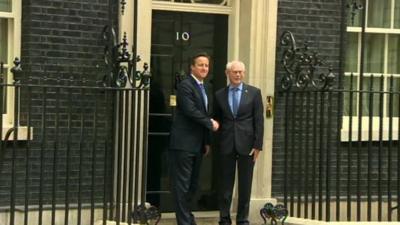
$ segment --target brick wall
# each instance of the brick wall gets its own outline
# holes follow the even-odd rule
[[[273,197],[279,197],[283,195],[284,187],[284,180],[287,179],[289,184],[298,184],[299,179],[303,179],[305,168],[305,163],[312,158],[306,159],[306,148],[310,151],[309,157],[311,157],[311,147],[306,145],[305,138],[311,138],[312,134],[307,134],[305,130],[307,126],[312,126],[314,122],[313,118],[317,115],[318,119],[315,125],[317,128],[317,134],[322,134],[323,145],[325,146],[323,151],[326,151],[326,144],[329,138],[334,138],[337,131],[337,116],[339,108],[337,98],[337,94],[332,96],[333,104],[331,114],[331,123],[328,128],[328,109],[326,105],[324,109],[326,113],[321,117],[318,112],[313,112],[314,104],[320,105],[320,96],[316,97],[318,102],[314,103],[314,95],[311,95],[311,100],[309,104],[305,103],[307,98],[306,94],[296,94],[295,102],[292,101],[294,95],[290,94],[288,103],[285,98],[286,94],[281,93],[281,79],[285,72],[281,61],[284,48],[280,45],[278,39],[277,49],[276,90],[274,129],[273,160]],[[285,31],[289,31],[293,33],[298,47],[302,47],[304,42],[307,41],[310,48],[318,52],[320,56],[325,62],[327,66],[324,66],[322,72],[326,72],[328,66],[332,66],[333,72],[337,76],[339,72],[341,25],[341,0],[330,1],[302,0],[278,0],[278,38]],[[296,161],[294,165],[290,163],[294,162],[286,159],[288,169],[293,168],[296,173],[290,180],[290,176],[285,177],[284,171],[285,163],[284,153],[285,147],[285,141],[295,151],[294,158],[302,157],[302,162]],[[294,125],[288,128],[288,129],[293,136],[285,136],[285,123],[292,121]],[[307,107],[311,108],[310,113],[318,113],[309,115],[312,117],[307,117]],[[285,115],[285,104],[288,104],[289,114]],[[332,164],[332,177],[334,177],[335,168]],[[316,138],[317,144],[320,145],[319,138]],[[322,120],[322,130],[319,128]],[[323,170],[326,170],[325,163]],[[327,129],[332,129],[328,133]],[[326,94],[323,98],[327,98]],[[319,159],[319,155],[315,156]]]
[[[93,1],[85,0],[81,1],[75,0],[73,1],[23,1],[22,36],[22,59],[24,67],[29,69],[32,73],[46,71],[49,73],[58,73],[57,77],[71,71],[80,72],[90,70],[96,65],[103,65],[103,46],[101,32],[104,26],[108,24],[109,19],[108,4],[108,0],[101,0]]]

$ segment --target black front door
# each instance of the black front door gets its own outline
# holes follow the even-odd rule
[[[149,152],[147,194],[147,201],[156,206],[164,212],[173,211],[172,198],[170,192],[168,170],[168,157],[169,133],[175,108],[175,97],[177,84],[190,73],[190,57],[197,52],[204,51],[212,57],[210,72],[206,81],[211,95],[216,90],[226,85],[226,78],[224,74],[224,70],[227,58],[227,23],[228,19],[226,15],[157,11],[153,11],[152,21],[152,39],[151,64],[152,78],[150,96],[149,141]],[[194,202],[194,210],[217,210],[216,196],[217,180],[215,165],[217,148],[213,146],[213,153],[203,160],[200,182],[200,186],[198,195]]]

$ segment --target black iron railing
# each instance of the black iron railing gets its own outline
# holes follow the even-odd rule
[[[400,220],[400,214],[398,207],[400,200],[400,115],[400,91],[398,77],[384,73],[378,76],[372,74],[356,75],[352,73],[343,74],[343,87],[339,86],[332,73],[314,73],[318,67],[324,67],[323,63],[317,59],[317,53],[308,54],[308,48],[291,47],[285,51],[282,58],[286,73],[282,80],[282,87],[277,96],[277,102],[281,105],[284,130],[281,142],[283,150],[283,179],[282,189],[284,206],[288,208],[290,216],[331,221],[385,221]],[[360,87],[356,85],[360,78],[364,80],[364,85]],[[284,41],[288,39],[284,35],[292,35],[288,32],[283,35]],[[287,69],[287,65],[294,65]]]
[[[398,100],[400,96],[400,90],[391,89],[386,91],[383,88],[383,75],[379,80],[379,90],[374,89],[372,84],[370,90],[333,89],[328,91],[293,91],[280,93],[285,108],[284,127],[284,197],[284,201],[289,210],[291,216],[298,216],[310,218],[331,220],[330,215],[334,212],[346,212],[346,217],[338,216],[332,220],[378,220],[399,220],[397,208],[399,201],[400,186],[398,181],[400,177],[399,108]],[[365,113],[354,113],[355,102],[350,101],[347,111],[350,113],[346,115],[337,114],[340,107],[337,103],[337,98],[346,98],[353,99],[353,96],[366,99]],[[390,76],[387,80],[392,87],[394,78]],[[358,117],[362,117],[362,124],[357,123]],[[374,83],[372,75],[369,82]]]
[[[6,114],[0,114],[0,135],[2,139],[0,145],[0,212],[9,220],[0,222],[7,224],[54,224],[62,217],[65,224],[96,224],[100,221],[105,225],[107,220],[131,223],[146,217],[145,200],[146,180],[148,109],[149,87],[141,78],[147,79],[146,72],[138,73],[139,78],[134,81],[141,86],[126,85],[121,87],[105,85],[103,81],[96,81],[42,77],[31,77],[29,73],[20,70],[19,62],[15,61],[16,65],[13,69],[14,76],[23,78],[11,84],[0,82],[1,89],[14,97],[6,101],[14,107],[7,109]],[[81,74],[81,77],[94,77],[89,74]],[[158,211],[152,208],[152,212],[159,216]],[[140,216],[133,217],[132,212]]]

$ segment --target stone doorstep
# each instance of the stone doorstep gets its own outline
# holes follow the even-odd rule
[[[219,220],[219,212],[217,211],[202,211],[200,212],[193,212],[194,215],[196,219],[197,225],[217,225]],[[162,216],[159,225],[176,225],[176,222],[175,213],[162,213]]]
[[[203,212],[193,212],[193,215],[194,213],[196,219],[197,225],[216,225],[218,224],[219,216],[219,212],[217,211],[205,211]],[[157,224],[162,225],[176,225],[175,213],[162,213],[161,221]],[[116,225],[116,221],[107,221],[107,225]],[[122,225],[129,225],[126,223],[119,223]],[[102,225],[101,221],[99,221],[100,223],[95,225]],[[141,225],[139,224],[131,224],[134,225]],[[149,223],[152,224],[154,223]]]
[[[219,211],[204,211],[202,212],[193,212],[193,215],[194,213],[196,219],[197,225],[218,225],[219,217]],[[159,223],[159,225],[176,225],[175,214],[176,213],[162,213],[162,218]],[[231,213],[233,225],[235,225],[235,221],[234,219],[236,215],[236,213]],[[262,223],[251,223],[251,225],[265,225]],[[266,224],[270,224],[269,222]]]

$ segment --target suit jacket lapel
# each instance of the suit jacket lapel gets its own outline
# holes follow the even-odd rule
[[[241,96],[238,108],[237,115],[237,117],[240,113],[242,106],[245,102],[247,99],[248,90],[247,89],[247,85],[246,85],[243,83],[242,89]]]
[[[230,112],[229,116],[230,114],[233,120],[234,116],[232,112],[231,108],[229,104],[229,87],[228,85],[225,89],[225,91],[223,93],[223,99],[225,99],[224,103],[225,102],[224,106],[226,111],[227,110],[229,112]]]
[[[191,76],[193,75],[189,75],[190,78],[193,86],[194,86],[197,91],[197,93],[198,99],[199,97],[202,104],[204,111],[207,112],[207,108],[205,107],[205,103],[203,97],[203,95],[200,89],[199,85],[196,80]]]
[[[227,111],[232,113],[229,115],[231,115],[233,119],[233,114],[230,106],[229,105],[229,87],[228,85],[225,89],[225,91],[223,93],[222,99],[225,99],[225,105],[224,103],[225,110],[229,110]]]

